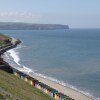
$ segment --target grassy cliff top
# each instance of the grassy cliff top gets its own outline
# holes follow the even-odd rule
[[[4,45],[5,44],[10,41],[11,41],[11,38],[8,36],[1,33],[0,34],[0,46]]]
[[[10,74],[0,70],[0,100],[52,100],[54,99],[50,97],[43,93],[39,90],[32,86],[22,80],[18,78],[12,74]],[[7,99],[4,99],[5,98]]]

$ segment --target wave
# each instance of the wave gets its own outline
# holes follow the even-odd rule
[[[10,58],[11,57],[12,57],[14,62],[19,66],[18,69],[19,70],[27,74],[32,73],[34,76],[34,74],[41,77],[55,82],[64,86],[70,87],[70,88],[83,94],[89,97],[93,98],[93,100],[100,100],[100,98],[97,98],[93,96],[93,95],[88,92],[79,90],[79,89],[74,86],[71,85],[62,81],[57,80],[56,78],[50,77],[47,76],[39,73],[37,73],[33,70],[27,67],[24,66],[26,65],[20,64],[20,62],[21,58],[20,60],[18,49],[22,48],[21,47],[21,45],[16,48],[12,49],[6,52],[10,53],[9,54],[8,56],[6,53],[6,56],[9,60]],[[10,57],[9,56],[10,54]],[[9,64],[9,61],[8,62]]]
[[[32,75],[36,74],[35,75],[49,80],[55,82],[59,84],[70,88],[83,94],[86,96],[91,97],[89,98],[93,98],[93,100],[100,100],[100,98],[97,98],[93,96],[93,95],[88,92],[79,90],[79,89],[74,86],[71,85],[62,81],[57,80],[56,78],[50,77],[44,75],[39,73],[35,73]]]
[[[11,54],[9,55],[13,58],[14,62],[15,62],[20,66],[22,64],[19,63],[20,59],[18,55],[18,52],[14,52],[16,51],[13,49],[11,50],[10,50],[7,52]]]

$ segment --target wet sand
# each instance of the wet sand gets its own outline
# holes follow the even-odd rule
[[[34,76],[30,74],[29,75],[34,78],[47,85],[53,88],[66,95],[67,95],[72,98],[76,100],[93,100],[91,98],[73,89],[69,87],[65,86],[62,85],[58,83],[44,78],[39,76],[34,75]]]

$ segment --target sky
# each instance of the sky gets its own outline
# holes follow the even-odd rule
[[[0,0],[0,22],[24,22],[33,23],[50,24],[62,24],[69,25],[70,28],[100,28],[100,0]]]

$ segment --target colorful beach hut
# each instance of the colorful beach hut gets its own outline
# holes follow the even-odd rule
[[[54,98],[55,98],[55,93],[59,92],[58,91],[52,88],[49,88],[49,95]]]
[[[24,81],[28,83],[30,78],[29,76],[25,76],[24,79]]]
[[[19,71],[18,72],[18,77],[21,78],[21,76],[23,73]]]
[[[21,79],[24,80],[27,75],[25,74],[21,74]]]
[[[39,81],[31,77],[28,78],[28,83],[32,85],[33,86],[35,86],[35,83]]]
[[[18,76],[18,70],[14,69],[13,70],[13,74],[16,76]]]
[[[14,75],[20,78],[21,78],[21,74],[23,74],[23,73],[14,68],[13,67],[13,71]]]
[[[54,100],[75,100],[71,98],[70,97],[58,92],[58,91],[52,88],[47,85],[46,85],[43,83],[42,83],[28,75],[24,73],[21,73],[23,72],[16,70],[18,69],[13,69],[13,71],[14,75],[15,75],[23,80],[28,83],[32,85],[32,86],[36,86],[35,87],[43,92],[48,95],[54,98],[56,99]]]
[[[16,71],[15,70],[14,75],[18,77],[18,72]]]
[[[59,100],[59,96],[58,93],[55,93],[55,99],[58,100]]]
[[[57,93],[57,98],[60,100],[66,100],[66,98],[67,96],[61,93]]]

